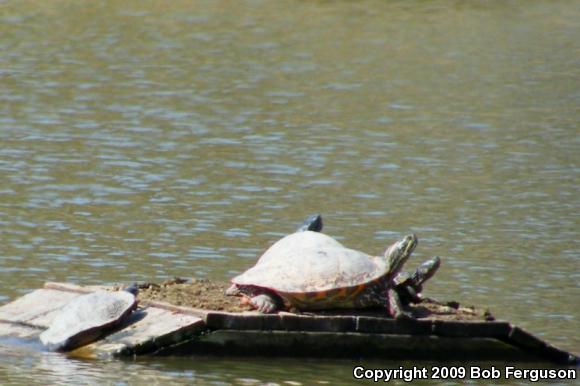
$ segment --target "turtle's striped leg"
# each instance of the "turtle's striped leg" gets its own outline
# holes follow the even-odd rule
[[[262,294],[249,298],[250,304],[254,307],[260,312],[265,313],[273,313],[277,311],[279,307],[278,303],[273,297],[266,294]]]
[[[410,312],[404,311],[399,295],[394,288],[389,288],[387,291],[387,308],[388,312],[393,318],[398,319],[414,319],[414,316]]]

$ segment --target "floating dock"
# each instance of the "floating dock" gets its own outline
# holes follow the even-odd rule
[[[253,312],[233,313],[184,307],[156,301],[141,300],[138,308],[122,325],[100,340],[73,351],[70,355],[97,358],[144,355],[255,355],[413,359],[548,361],[564,365],[576,365],[580,363],[578,356],[559,349],[507,321],[462,321],[422,318],[415,320],[397,320],[367,314],[309,315],[282,312],[271,316]],[[60,308],[76,296],[107,288],[48,282],[43,287],[0,307],[0,337],[15,339],[36,340],[41,332],[47,329]]]

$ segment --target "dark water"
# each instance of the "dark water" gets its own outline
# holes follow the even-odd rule
[[[432,296],[490,307],[499,318],[513,321],[564,349],[579,352],[580,227],[580,132],[578,128],[580,99],[580,12],[574,1],[278,1],[111,1],[22,1],[0,2],[0,304],[53,280],[92,284],[160,280],[176,276],[225,280],[250,266],[268,245],[293,229],[308,213],[323,212],[326,231],[350,247],[376,254],[401,235],[415,231],[421,240],[412,262],[434,255],[443,256],[443,267],[425,291]],[[245,360],[197,358],[142,359],[136,362],[82,362],[9,344],[0,350],[0,378],[9,384],[54,383],[181,384],[350,383],[353,361]]]

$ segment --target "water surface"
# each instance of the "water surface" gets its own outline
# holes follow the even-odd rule
[[[90,2],[24,0],[4,2],[0,20],[0,295],[2,304],[51,280],[91,284],[162,280],[176,276],[225,280],[249,267],[269,244],[295,228],[309,213],[323,213],[327,232],[348,246],[377,254],[400,236],[415,231],[421,242],[410,265],[439,254],[444,266],[425,290],[430,296],[490,307],[499,318],[513,321],[564,349],[580,352],[579,321],[580,273],[578,232],[580,211],[579,92],[580,13],[574,1],[361,1],[238,1],[112,1]],[[113,382],[123,373],[122,384],[141,383],[257,384],[266,382],[349,383],[353,361],[186,359],[177,358],[101,363],[79,361],[10,346],[0,358],[0,377],[13,384],[32,384],[39,372],[53,383]]]

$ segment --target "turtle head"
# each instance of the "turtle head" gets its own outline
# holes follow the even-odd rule
[[[313,214],[309,216],[308,216],[303,223],[297,230],[297,232],[306,231],[308,231],[321,232],[323,227],[322,216],[319,214]]]
[[[229,288],[225,290],[225,295],[228,296],[242,296],[242,291],[241,293],[240,289],[236,284],[232,284]]]
[[[133,283],[133,284],[123,289],[123,291],[129,292],[135,296],[137,296],[139,291],[140,287],[138,283]]]
[[[386,249],[385,254],[385,258],[387,262],[388,271],[392,277],[398,273],[406,262],[417,245],[418,241],[416,235],[412,234],[406,236],[402,239],[398,241]]]
[[[433,258],[426,261],[419,266],[414,274],[413,273],[412,279],[415,285],[419,286],[432,277],[436,273],[439,268],[441,264],[441,259],[437,256],[433,257]]]

